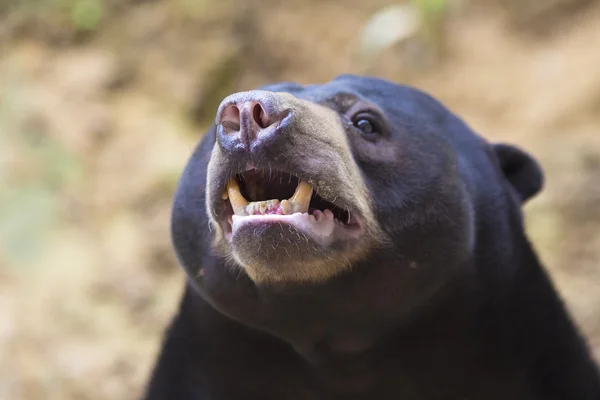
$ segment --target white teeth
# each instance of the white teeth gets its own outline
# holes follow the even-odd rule
[[[227,185],[227,192],[233,209],[235,214],[240,216],[244,216],[248,215],[246,212],[246,207],[249,203],[241,193],[238,183],[235,179],[231,179]]]

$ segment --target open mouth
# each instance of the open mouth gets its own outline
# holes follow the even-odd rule
[[[355,237],[362,233],[362,224],[360,216],[321,197],[309,183],[292,174],[280,171],[274,171],[253,169],[236,175],[230,179],[222,195],[222,200],[226,203],[224,220],[225,233],[229,240],[233,232],[240,226],[247,223],[286,223],[314,237],[333,239],[341,234]]]

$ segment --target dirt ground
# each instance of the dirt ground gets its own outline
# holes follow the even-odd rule
[[[302,2],[248,1],[246,7],[234,0],[210,1],[113,0],[103,20],[93,33],[73,33],[59,17],[32,15],[0,8],[0,399],[130,399],[138,397],[156,355],[161,334],[177,304],[185,278],[169,246],[169,207],[179,173],[223,96],[272,81],[324,82],[344,72],[367,73],[417,86],[435,95],[489,140],[512,142],[528,150],[541,161],[548,177],[545,191],[526,207],[528,229],[534,243],[592,346],[600,357],[600,68],[600,2],[588,1],[578,9],[564,7],[553,13],[517,10],[508,0],[471,2],[449,15],[443,30],[445,59],[427,68],[416,67],[407,48],[402,45],[368,61],[356,55],[358,33],[371,14],[392,1],[308,1]],[[562,5],[576,0],[556,0]]]

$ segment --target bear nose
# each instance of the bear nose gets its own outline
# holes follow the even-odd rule
[[[277,94],[264,91],[258,90],[233,94],[224,99],[219,107],[215,122],[218,126],[217,139],[225,151],[245,150],[250,151],[255,147],[278,133],[278,127],[287,114],[279,104]]]

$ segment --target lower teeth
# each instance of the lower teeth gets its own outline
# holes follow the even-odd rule
[[[299,212],[304,213],[308,212],[309,205],[313,190],[311,185],[304,181],[300,181],[292,198],[280,201],[278,199],[256,202],[248,202],[242,194],[236,179],[231,179],[228,184],[225,192],[222,196],[223,201],[229,199],[235,214],[240,216],[274,214],[280,214],[288,215]],[[256,187],[253,187],[253,191],[263,191]]]
[[[281,209],[283,214],[288,215],[292,213],[293,207],[289,200],[283,200],[281,203]]]
[[[278,199],[269,200],[258,202],[252,202],[247,205],[245,209],[247,215],[256,215],[260,214],[263,215],[268,214],[272,214],[276,213],[280,203]]]

